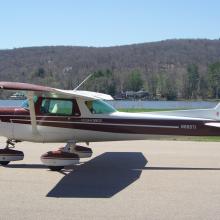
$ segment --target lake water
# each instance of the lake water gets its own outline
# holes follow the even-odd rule
[[[108,102],[116,108],[142,108],[161,109],[177,109],[184,108],[182,109],[208,108],[212,108],[216,106],[218,102],[200,101],[134,101],[116,100],[114,101],[110,101]],[[20,106],[23,101],[24,100],[0,100],[0,107],[7,106]]]
[[[6,106],[7,107],[11,107],[20,106],[24,100],[0,100],[0,107]]]

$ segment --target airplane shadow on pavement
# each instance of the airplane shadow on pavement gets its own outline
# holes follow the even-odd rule
[[[78,166],[73,170],[66,174],[64,173],[64,177],[60,181],[47,195],[47,197],[76,198],[109,198],[113,196],[134,182],[140,177],[142,170],[147,164],[147,160],[141,152],[106,152],[85,163],[82,165]]]

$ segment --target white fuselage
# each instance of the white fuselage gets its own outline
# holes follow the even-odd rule
[[[208,113],[208,115],[214,114],[214,110],[204,110],[197,112],[194,109],[190,114],[190,111],[185,111],[186,118],[183,111],[178,111],[170,113],[167,112],[163,113],[131,113],[115,112],[108,114],[92,114],[85,105],[85,101],[81,99],[77,99],[77,101],[81,115],[78,117],[72,116],[74,117],[56,116],[57,117],[36,115],[36,119],[37,129],[33,129],[30,116],[26,114],[21,114],[21,108],[16,108],[11,116],[4,113],[3,117],[0,112],[1,119],[0,124],[0,134],[8,138],[17,140],[37,142],[66,142],[69,140],[74,140],[77,142],[89,142],[108,141],[129,140],[148,139],[155,135],[199,135],[199,129],[200,124],[207,121],[208,122],[216,120],[216,118],[205,118],[201,117]],[[9,117],[8,121],[2,120],[7,117]],[[200,118],[196,117],[197,114]]]

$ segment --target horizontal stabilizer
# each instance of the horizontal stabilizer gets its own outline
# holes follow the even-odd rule
[[[209,123],[205,123],[205,125],[213,127],[217,127],[220,128],[220,122],[211,122]]]

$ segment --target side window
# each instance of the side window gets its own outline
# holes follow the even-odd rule
[[[85,104],[89,110],[92,114],[108,114],[112,113],[116,111],[113,107],[101,100],[94,100],[90,101],[85,101]]]
[[[77,116],[80,115],[78,111],[77,112],[74,103],[76,106],[76,103],[71,100],[60,99],[56,99],[44,98],[42,101],[41,107],[40,109],[41,113],[53,115],[60,115],[64,116],[73,115]]]

